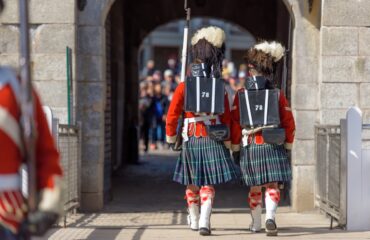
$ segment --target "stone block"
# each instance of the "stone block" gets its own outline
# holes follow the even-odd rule
[[[89,82],[78,82],[77,85],[77,99],[78,103],[79,111],[89,111],[94,112],[92,111],[103,113],[105,104],[105,84],[103,83]]]
[[[83,163],[81,170],[81,177],[82,181],[81,185],[81,189],[83,193],[98,193],[103,191],[103,172],[104,166],[103,164],[89,163]]]
[[[296,139],[298,140],[295,140],[292,152],[292,161],[293,165],[314,165],[315,163],[315,141],[313,140],[302,140]]]
[[[342,119],[346,118],[346,115],[347,109],[323,109],[321,112],[321,124],[338,125],[340,124],[340,119]]]
[[[0,53],[7,53],[14,54],[19,52],[19,30],[18,28],[14,26],[0,25]]]
[[[363,113],[363,123],[366,124],[370,124],[370,109],[362,109]],[[369,132],[370,134],[370,131],[368,131]]]
[[[66,68],[66,58],[65,54],[35,54],[32,59],[32,63],[33,77],[36,80],[59,80],[64,81],[67,85]]]
[[[314,138],[315,129],[315,125],[317,125],[319,121],[318,116],[318,112],[316,111],[300,110],[296,110],[295,113],[296,134],[296,139],[303,140],[313,140]]]
[[[331,56],[322,56],[322,82],[360,82],[364,80],[366,73],[366,58],[360,57]]]
[[[103,44],[104,43],[103,39],[103,35],[104,29],[100,26],[81,26],[83,27],[78,27],[78,53],[82,54],[93,55],[102,55],[102,49],[104,49]]]
[[[370,26],[370,20],[369,16],[370,8],[370,1],[348,0],[324,0],[323,3],[323,9],[322,24],[325,26]]]
[[[364,28],[360,28],[359,31],[359,55],[362,56],[370,56],[370,46],[369,48],[370,40],[370,28],[368,27]]]
[[[358,55],[358,28],[344,27],[323,27],[321,36],[322,40],[322,55],[327,56],[351,56]]]
[[[361,84],[360,85],[360,108],[370,108],[370,83],[363,83]]]
[[[297,84],[294,89],[293,92],[294,97],[292,99],[292,105],[294,109],[305,110],[317,110],[318,108],[318,95],[319,97],[318,90],[318,85]]]
[[[52,107],[52,110],[55,118],[58,118],[60,124],[67,124],[68,122],[68,111],[67,107]]]
[[[79,118],[84,119],[82,126],[82,130],[85,137],[86,136],[93,137],[91,136],[97,137],[101,136],[103,134],[104,126],[104,113],[91,110],[85,110],[84,112],[79,114]]]
[[[363,64],[363,69],[362,73],[361,78],[363,82],[370,82],[370,57],[365,57],[367,58],[363,58],[364,63]]]
[[[310,84],[314,85],[318,84],[318,72],[319,66],[317,57],[293,57],[293,61],[294,63],[292,67],[293,67],[292,75],[293,81],[294,82],[298,84]]]
[[[19,66],[19,54],[0,54],[0,65],[4,65],[13,67],[14,68],[18,68]]]
[[[358,85],[349,83],[326,83],[321,85],[321,104],[322,108],[327,109],[338,109],[342,108],[346,109],[351,106],[359,103],[358,98],[359,100],[358,91]]]
[[[67,107],[67,85],[65,82],[59,81],[34,81],[34,85],[38,91],[42,100],[43,104],[52,107]]]
[[[66,0],[62,1],[58,0],[34,0],[30,2],[29,8],[30,10],[30,24],[55,23],[76,23],[76,0]],[[5,0],[6,7],[3,13],[0,17],[0,22],[5,23],[15,23],[19,22],[18,1],[10,0]]]
[[[319,43],[320,45],[319,39],[320,37],[318,29],[316,28],[310,23],[306,21],[300,21],[300,26],[298,27],[294,30],[293,47],[293,57],[317,57],[319,54]]]
[[[88,193],[82,192],[81,195],[81,204],[80,211],[88,213],[95,213],[99,211],[103,208],[104,204],[104,196],[103,192],[93,193]]]
[[[311,210],[315,209],[314,208],[315,174],[316,176],[315,170],[315,166],[294,166],[293,169],[292,198],[292,206],[295,211],[300,212]]]
[[[71,24],[43,24],[36,28],[33,35],[33,52],[37,54],[37,53],[48,54],[54,54],[58,53],[62,54],[66,54],[66,46],[72,48],[72,51],[75,51],[75,45],[76,41],[75,32],[75,25]]]
[[[83,135],[82,138],[82,164],[88,164],[86,165],[93,164],[103,164],[104,140],[102,136],[89,136],[89,133],[82,130]],[[83,126],[85,124],[82,124],[82,128]]]
[[[88,82],[97,81],[103,81],[103,70],[102,66],[103,64],[103,60],[101,56],[93,56],[79,55],[77,61],[77,66],[78,70],[77,75],[77,79],[80,81],[90,81]]]
[[[96,25],[101,25],[102,23],[102,19],[104,19],[104,15],[107,15],[111,5],[113,4],[114,0],[88,0],[84,10],[85,11],[79,12],[78,21],[79,25],[88,25],[92,26]],[[95,17],[90,17],[93,16]]]

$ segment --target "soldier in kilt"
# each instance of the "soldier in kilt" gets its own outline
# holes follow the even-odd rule
[[[293,115],[287,100],[282,92],[280,92],[279,101],[279,111],[281,127],[285,129],[285,144],[279,145],[277,144],[265,143],[260,130],[252,134],[243,136],[243,130],[240,124],[240,111],[238,94],[236,95],[231,112],[233,120],[232,129],[232,147],[234,159],[240,159],[240,166],[242,173],[242,178],[245,185],[250,186],[250,190],[248,200],[251,211],[252,221],[250,228],[251,232],[259,232],[261,228],[262,196],[262,187],[266,188],[265,194],[266,222],[266,232],[268,236],[277,236],[277,226],[275,220],[275,214],[280,198],[280,192],[278,186],[278,182],[286,182],[290,181],[292,177],[291,168],[287,152],[291,149],[294,138],[295,126]],[[284,56],[284,49],[279,42],[262,42],[250,48],[247,52],[245,59],[248,69],[249,76],[263,76],[269,81],[268,88],[275,88],[272,81],[276,64]],[[244,141],[241,148],[242,136]],[[243,88],[238,91],[244,91]]]
[[[215,192],[214,185],[225,183],[238,178],[237,166],[232,161],[229,149],[231,144],[229,139],[222,141],[217,141],[210,138],[206,130],[207,125],[214,125],[218,123],[225,125],[230,129],[231,119],[227,93],[224,94],[224,112],[218,115],[214,115],[209,113],[196,113],[184,110],[184,103],[186,92],[186,86],[183,81],[176,89],[169,107],[166,123],[166,139],[169,144],[174,144],[176,140],[179,116],[184,116],[182,121],[189,122],[183,126],[183,141],[182,150],[178,160],[173,179],[174,181],[187,186],[186,189],[186,196],[189,214],[188,221],[191,229],[197,231],[198,229],[201,235],[210,235],[211,231],[210,224],[210,219]],[[192,38],[191,43],[192,47],[191,51],[194,64],[212,66],[212,72],[205,72],[205,75],[220,76],[225,47],[224,42],[225,34],[222,29],[215,27],[209,27],[198,30]]]

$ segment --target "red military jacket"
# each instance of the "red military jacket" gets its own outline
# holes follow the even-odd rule
[[[39,98],[35,92],[34,96],[35,102],[36,149],[37,172],[38,188],[40,189],[48,187],[52,188],[54,186],[53,179],[54,175],[62,175],[62,171],[59,162],[59,154],[57,150],[52,136],[49,129]],[[7,174],[17,174],[22,162],[22,156],[21,147],[7,134],[1,126],[0,128],[0,152],[1,156],[0,161],[0,175]],[[20,117],[21,115],[19,107],[11,87],[8,85],[0,89],[0,108],[9,114],[7,121],[15,121],[10,124],[8,123],[6,127],[19,127]],[[13,130],[18,132],[20,130]]]
[[[168,143],[175,143],[176,139],[177,132],[178,122],[180,116],[183,112],[184,107],[185,89],[185,83],[183,82],[178,85],[175,91],[171,102],[169,108],[167,115],[166,122],[166,139]],[[204,122],[198,122],[194,123],[189,123],[188,132],[188,136],[205,137],[207,136],[206,126]],[[227,93],[225,91],[224,100],[224,108],[225,110],[223,114],[219,115],[220,122],[226,125],[231,129],[231,117],[230,110]],[[191,112],[185,112],[185,118],[193,118],[199,116]],[[230,142],[226,140],[225,145],[229,148]],[[211,124],[216,124],[216,121],[211,121]]]
[[[21,112],[18,100],[13,88],[8,84],[0,86],[0,184],[0,224],[15,233],[18,231],[18,228],[23,219],[25,210],[23,200],[20,191],[19,172],[23,159],[23,142],[21,138],[20,120],[21,116]],[[60,157],[52,136],[41,105],[40,100],[34,91],[34,111],[36,134],[36,144],[35,142],[37,188],[41,197],[39,208],[45,210],[57,210],[59,201],[60,191],[59,181],[62,176],[62,170],[59,161]],[[17,81],[15,74],[10,74],[13,79],[13,83]],[[8,76],[0,76],[1,77],[10,77]]]
[[[295,126],[294,118],[292,112],[292,111],[286,98],[281,91],[279,101],[279,110],[281,125],[285,130],[286,136],[285,144],[285,148],[290,149],[292,148],[293,140],[294,142]],[[231,135],[232,137],[231,141],[232,143],[232,151],[240,151],[240,146],[242,135],[242,128],[240,124],[239,101],[238,93],[237,95],[236,93],[231,111],[232,121]],[[264,140],[260,131],[255,134],[255,140],[256,144],[264,144]],[[237,92],[246,90],[243,88]]]

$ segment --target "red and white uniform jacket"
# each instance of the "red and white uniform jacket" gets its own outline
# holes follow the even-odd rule
[[[23,159],[23,146],[21,136],[20,122],[21,114],[18,97],[13,88],[18,81],[13,72],[9,69],[0,69],[0,160],[0,224],[15,233],[17,232],[20,222],[23,220],[26,209],[25,203],[21,193],[20,186],[21,186],[19,174],[20,167]],[[62,170],[59,161],[59,155],[49,128],[38,95],[34,93],[35,108],[34,108],[36,135],[36,154],[37,188],[40,194],[39,210],[58,212],[58,207],[60,195],[59,181],[62,175]],[[4,79],[9,77],[13,79],[11,81]]]
[[[178,85],[175,91],[171,102],[169,108],[167,115],[166,122],[166,139],[168,143],[175,143],[176,141],[178,122],[179,118],[183,112],[185,95],[185,83],[183,82]],[[210,121],[210,123],[205,123],[204,121],[190,122],[187,128],[187,136],[189,137],[193,136],[198,137],[207,137],[206,124],[210,124],[213,125],[217,123],[216,119]],[[223,114],[218,115],[218,121],[221,123],[226,125],[231,129],[231,117],[230,110],[227,93],[225,91],[224,102],[224,108],[225,110]],[[200,116],[192,112],[185,112],[184,119],[194,119]],[[230,141],[225,141],[225,146],[230,148]],[[186,125],[183,126],[186,127]]]
[[[292,111],[286,98],[281,91],[279,101],[279,111],[280,117],[281,127],[285,129],[286,137],[285,144],[285,148],[290,150],[294,141],[295,127],[294,117],[293,116]],[[242,128],[240,124],[239,101],[238,93],[236,94],[234,100],[231,112],[232,118],[232,125],[231,132],[232,140],[231,138],[232,143],[232,147],[231,147],[233,151],[240,151],[240,145],[242,137]],[[255,137],[254,140],[256,144],[264,144],[264,141],[261,131],[254,134]],[[252,141],[252,136],[249,136],[248,142]],[[244,91],[245,89],[243,88],[238,91]]]

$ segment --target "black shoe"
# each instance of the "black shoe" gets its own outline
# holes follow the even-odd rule
[[[276,236],[278,235],[278,231],[277,226],[274,220],[272,219],[268,219],[265,224],[266,230],[266,235],[269,236]]]
[[[211,235],[211,230],[207,228],[200,228],[199,230],[199,234],[203,236],[207,236]]]

